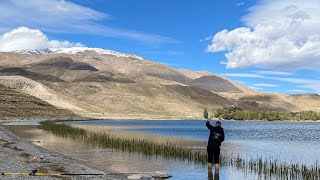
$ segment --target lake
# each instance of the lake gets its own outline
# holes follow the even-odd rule
[[[221,147],[221,151],[231,154],[240,154],[242,157],[251,158],[263,157],[284,162],[296,162],[311,165],[318,161],[320,156],[319,148],[320,124],[311,122],[275,122],[241,121],[222,121],[222,125],[225,131],[226,138]],[[164,159],[160,157],[147,156],[136,153],[117,152],[112,150],[95,147],[68,139],[56,137],[33,126],[8,126],[7,128],[21,137],[31,141],[40,140],[39,145],[77,158],[84,159],[101,168],[111,169],[116,172],[153,172],[159,170],[164,171],[168,171],[173,174],[173,179],[208,179],[206,166],[192,164],[176,160]],[[77,127],[85,128],[90,131],[101,132],[107,132],[123,138],[129,137],[142,139],[146,139],[162,143],[169,142],[178,144],[182,146],[202,149],[205,150],[207,140],[209,132],[205,126],[205,121],[198,120],[157,121],[129,120],[110,120],[106,121],[85,121],[69,122],[67,123]],[[232,167],[222,167],[220,174],[220,179],[253,179],[257,179],[257,176],[253,174],[246,174]]]
[[[288,122],[234,121],[223,121],[222,125],[224,129],[226,138],[221,147],[223,151],[235,154],[238,153],[245,156],[257,156],[277,158],[282,161],[297,161],[309,164],[314,164],[317,159],[315,158],[320,158],[320,123],[308,122]],[[175,121],[149,121],[145,120],[133,121],[121,121],[93,121],[71,122],[67,124],[78,125],[83,125],[78,127],[88,128],[84,126],[113,126],[125,131],[136,132],[142,132],[148,134],[163,136],[167,136],[183,138],[191,140],[206,142],[208,137],[209,132],[205,125],[206,121],[194,120],[183,121],[179,120]]]

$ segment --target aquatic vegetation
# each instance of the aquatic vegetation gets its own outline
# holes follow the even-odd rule
[[[204,110],[204,118],[207,119],[208,119],[208,112],[206,107]]]
[[[190,163],[196,163],[205,165],[207,162],[207,156],[205,151],[203,150],[181,147],[174,144],[168,143],[163,144],[145,140],[130,138],[126,139],[112,136],[112,135],[104,133],[90,132],[80,128],[73,127],[70,125],[60,124],[56,124],[56,122],[50,121],[41,122],[41,129],[48,131],[57,136],[70,138],[88,143],[94,145],[106,148],[110,148],[121,151],[142,153],[146,155],[150,155],[161,156],[165,158],[173,158],[189,162]],[[235,167],[247,173],[257,173],[261,179],[305,179],[316,180],[320,178],[320,167],[318,163],[312,166],[307,166],[303,164],[279,162],[280,161],[269,159],[264,159],[260,157],[254,158],[246,159],[238,155],[222,154],[220,158],[221,166],[230,166]]]
[[[315,120],[320,120],[320,112],[312,111],[289,112],[279,111],[251,111],[243,110],[240,108],[231,107],[233,108],[224,108],[216,109],[215,112],[215,117],[226,119],[231,120],[229,119],[242,120],[267,120],[271,121],[278,120],[312,120],[317,121]]]
[[[64,137],[68,137],[74,139],[78,139],[88,143],[102,147],[108,148],[112,148],[118,150],[130,152],[139,152],[148,155],[159,155],[163,157],[170,158],[177,158],[183,160],[187,160],[191,162],[206,163],[206,154],[204,153],[181,147],[168,143],[164,144],[160,144],[153,142],[145,140],[133,139],[125,139],[113,136],[105,133],[101,133],[89,132],[85,130],[80,128],[76,128],[69,125],[61,124],[57,124],[51,121],[46,121],[41,123],[41,128],[52,133],[57,136]]]

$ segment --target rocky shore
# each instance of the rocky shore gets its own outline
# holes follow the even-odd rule
[[[11,176],[7,175],[1,175],[1,179],[34,179],[43,179],[47,180],[54,179],[78,180],[91,179],[97,180],[102,179],[108,179],[112,180],[121,179],[126,179],[126,177],[112,172],[104,172],[81,160],[75,159],[43,148],[35,145],[30,142],[24,141],[7,130],[0,126],[0,173],[15,172],[24,172],[29,173],[33,170],[37,170],[37,172],[42,173],[50,174],[55,173],[61,174],[62,173],[85,174],[105,174],[101,175],[71,176],[61,176],[57,177],[45,176],[27,176],[15,175]]]

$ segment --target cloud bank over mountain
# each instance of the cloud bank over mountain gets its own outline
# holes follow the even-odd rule
[[[320,1],[316,0],[311,0],[307,1],[301,0],[282,0],[270,1],[264,0],[255,6],[249,9],[249,13],[243,19],[245,27],[241,27],[231,30],[223,30],[215,34],[212,39],[212,43],[208,47],[207,51],[212,52],[226,51],[225,55],[227,60],[226,64],[227,68],[240,68],[253,66],[256,67],[282,70],[303,69],[318,69],[320,66],[320,16]]]
[[[84,45],[80,43],[73,43],[68,41],[50,40],[48,39],[46,35],[39,30],[37,29],[32,29],[25,27],[19,27],[19,28],[11,30],[12,31],[7,32],[0,37],[0,51],[4,52],[31,49],[36,49],[57,48],[77,47],[81,47]]]

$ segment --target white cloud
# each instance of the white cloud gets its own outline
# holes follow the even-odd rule
[[[288,92],[299,93],[308,93],[308,91],[304,90],[296,89],[298,90],[288,90]]]
[[[70,2],[63,0],[10,0],[6,1],[0,1],[0,29],[2,33],[20,26],[24,26],[42,30],[46,32],[88,34],[110,37],[116,37],[132,39],[140,41],[156,43],[177,42],[177,41],[171,38],[165,37],[159,35],[149,34],[141,32],[113,27],[105,25],[107,20],[111,19],[110,15]]]
[[[262,88],[260,87],[248,86],[249,88],[257,90],[262,90]]]
[[[206,37],[202,39],[200,39],[200,42],[203,42],[211,40],[213,37],[214,36],[209,36],[207,37]]]
[[[309,79],[292,78],[288,78],[269,76],[265,76],[256,74],[242,73],[225,73],[227,74],[222,74],[223,76],[234,77],[250,78],[254,78],[267,79],[274,80],[296,84],[300,84],[299,87],[309,88],[314,90],[319,93],[320,93],[320,80],[314,79],[315,80]]]
[[[241,6],[245,4],[244,2],[240,2],[236,4],[237,6]]]
[[[310,87],[305,85],[296,86],[299,88],[305,88],[310,89]]]
[[[275,75],[290,76],[295,74],[289,72],[275,71],[253,71],[258,74],[269,75]]]
[[[220,75],[223,75],[221,76],[236,77],[240,77],[255,78],[265,78],[264,76],[256,74],[242,73],[225,73]]]
[[[79,46],[84,46],[80,43],[72,43],[68,41],[49,40],[46,35],[41,32],[40,30],[36,29],[30,29],[26,27],[20,27],[16,29],[14,29],[4,34],[0,37],[0,51],[5,51],[3,52],[19,50],[32,49],[58,48],[72,47]]]
[[[277,87],[280,85],[272,84],[261,83],[259,84],[254,84],[251,86],[258,87]]]
[[[320,80],[303,79],[295,78],[279,78],[271,77],[267,77],[267,78],[281,81],[293,83],[298,84],[303,84],[305,88],[309,88],[314,90],[319,93],[320,93]]]
[[[211,52],[226,51],[227,64],[227,68],[236,68],[254,66],[263,68],[284,69],[318,69],[320,65],[320,2],[319,0],[294,0],[276,0],[274,1],[262,0],[259,4],[249,9],[249,14],[242,19],[246,27],[240,27],[230,31],[223,30],[215,34],[212,40],[212,44],[209,45],[207,51]]]

